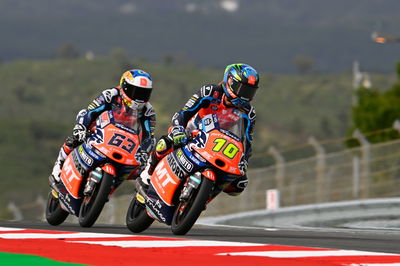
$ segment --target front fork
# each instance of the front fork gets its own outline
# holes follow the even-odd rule
[[[201,172],[196,172],[192,175],[190,175],[187,181],[184,185],[184,187],[179,198],[180,201],[187,201],[192,193],[192,191],[198,189],[202,181],[202,178],[206,178],[209,179],[215,183],[216,179],[216,177],[215,172],[210,169],[206,169],[205,171]]]
[[[116,175],[116,171],[115,167],[111,164],[107,164],[101,167],[97,167],[93,170],[90,173],[83,192],[84,196],[91,196],[95,188],[100,182],[104,175],[104,172],[108,173],[109,175],[114,176]],[[112,190],[111,194],[115,190]]]

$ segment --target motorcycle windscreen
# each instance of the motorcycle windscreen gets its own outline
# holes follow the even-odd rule
[[[175,192],[181,181],[181,179],[176,175],[169,162],[169,160],[172,158],[170,153],[160,161],[157,166],[151,178],[151,183],[154,189],[158,195],[160,199],[168,205],[171,206],[173,205],[173,199]]]
[[[79,191],[82,180],[82,177],[78,170],[76,169],[73,158],[73,154],[74,152],[70,153],[72,154],[69,154],[64,163],[61,174],[61,179],[63,183],[70,195],[77,199],[79,198]]]

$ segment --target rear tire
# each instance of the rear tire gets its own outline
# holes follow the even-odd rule
[[[51,191],[49,192],[46,208],[46,218],[47,222],[51,225],[56,226],[64,222],[68,216],[69,214],[68,212],[62,209],[58,198],[54,197],[54,196]]]
[[[193,190],[193,194],[189,197],[188,201],[180,202],[176,209],[172,220],[171,227],[173,234],[178,235],[185,235],[192,227],[204,209],[212,191],[215,182],[203,177],[203,179],[198,190]]]
[[[108,199],[109,194],[111,190],[113,182],[113,176],[105,172],[100,183],[99,187],[96,187],[92,195],[84,197],[82,204],[80,208],[79,217],[79,224],[83,227],[91,227],[95,222],[98,218],[104,206]]]
[[[150,226],[154,221],[154,219],[150,217],[147,213],[146,208],[144,204],[139,202],[136,197],[136,193],[135,195],[132,199],[127,212],[126,219],[126,224],[129,230],[135,233],[139,233],[145,230],[150,227]]]

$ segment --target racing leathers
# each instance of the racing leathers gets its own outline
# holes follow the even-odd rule
[[[212,111],[210,108],[215,108],[215,105],[211,105],[212,103],[221,104],[221,106],[230,107],[225,98],[225,94],[221,85],[205,85],[190,98],[183,108],[172,116],[172,131],[167,135],[162,136],[158,142],[155,150],[152,154],[147,170],[148,174],[152,174],[158,162],[166,155],[174,149],[174,141],[172,136],[173,132],[176,128],[186,128],[186,127],[191,119],[200,113],[207,114],[207,110]],[[241,169],[244,174],[240,176],[235,176],[224,173],[216,173],[226,175],[229,182],[222,184],[217,184],[220,190],[215,192],[217,194],[222,190],[230,195],[235,196],[240,194],[244,190],[248,183],[246,172],[247,168],[247,163],[251,155],[251,148],[252,138],[256,115],[255,111],[252,105],[249,103],[239,109],[246,115],[247,122],[245,125],[246,130],[245,153],[245,158],[244,162],[241,166]]]
[[[114,87],[103,91],[99,96],[92,101],[86,109],[82,109],[77,115],[76,120],[76,125],[74,128],[73,135],[66,138],[66,140],[61,148],[57,159],[53,169],[52,175],[55,180],[59,181],[62,166],[67,156],[71,153],[73,149],[80,145],[84,141],[85,137],[77,137],[80,136],[85,135],[94,123],[97,117],[104,111],[119,108],[129,108],[123,102],[120,92],[119,87]],[[142,130],[142,138],[139,150],[136,155],[138,160],[145,164],[148,158],[148,155],[155,145],[154,129],[155,129],[156,118],[154,110],[152,106],[148,101],[139,105],[137,109]]]

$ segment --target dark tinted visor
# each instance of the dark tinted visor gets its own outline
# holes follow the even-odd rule
[[[134,100],[138,100],[146,102],[149,101],[151,95],[152,89],[150,88],[145,88],[139,87],[123,82],[122,87],[122,88],[124,92],[130,99]]]
[[[258,87],[246,84],[240,83],[241,82],[237,82],[233,84],[232,83],[231,87],[235,94],[239,97],[250,101],[250,99],[251,101],[256,93]]]

